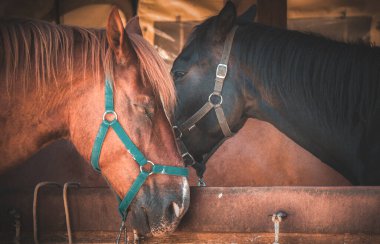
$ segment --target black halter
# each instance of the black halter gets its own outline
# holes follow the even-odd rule
[[[188,119],[185,122],[178,126],[173,126],[181,153],[186,166],[192,166],[196,171],[199,178],[199,182],[198,185],[205,186],[205,182],[203,180],[203,175],[206,168],[205,164],[208,159],[225,140],[233,135],[231,131],[221,105],[223,102],[222,92],[223,86],[227,73],[227,67],[229,58],[234,36],[238,26],[234,26],[227,36],[225,42],[221,60],[216,69],[216,73],[214,91],[209,95],[208,100],[203,106]],[[192,155],[188,151],[186,146],[182,140],[182,137],[190,133],[192,128],[196,127],[196,123],[200,121],[204,116],[210,112],[214,108],[219,125],[225,137],[221,142],[217,144],[209,154],[203,159],[201,163],[195,161]]]

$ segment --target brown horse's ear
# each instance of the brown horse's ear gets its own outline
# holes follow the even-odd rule
[[[213,37],[214,41],[218,42],[224,40],[226,36],[233,27],[235,25],[236,19],[236,10],[235,6],[231,1],[227,1],[227,2],[223,8],[220,12],[216,17],[215,25],[214,26]]]
[[[115,55],[117,63],[120,64],[125,64],[127,61],[127,51],[128,53],[127,44],[128,38],[125,30],[120,16],[117,8],[115,7],[114,7],[111,12],[109,16],[106,30],[108,42]]]
[[[130,34],[137,34],[141,36],[142,36],[142,31],[139,22],[139,18],[140,17],[136,16],[132,18],[131,18],[127,24],[126,29],[127,33]]]

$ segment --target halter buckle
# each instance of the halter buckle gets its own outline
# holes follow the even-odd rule
[[[173,126],[172,128],[174,132],[174,134],[177,140],[180,140],[181,139],[183,135],[181,131],[178,127],[179,126]]]
[[[218,64],[216,71],[216,77],[219,78],[224,79],[226,77],[227,73],[227,65],[225,64]]]
[[[188,152],[186,152],[181,155],[186,167],[189,166],[193,166],[196,162],[192,155]],[[191,163],[188,163],[189,162]]]
[[[152,161],[148,160],[147,159],[147,164],[140,166],[140,172],[143,172],[148,173],[149,176],[153,174],[153,168],[155,165]],[[148,164],[148,163],[151,164],[151,169],[146,170],[146,169],[143,168],[144,166]]]
[[[208,98],[208,102],[212,104],[213,106],[217,106],[222,104],[223,102],[223,98],[221,94],[219,93],[214,92],[210,94]],[[216,101],[213,102],[212,100],[215,100],[211,98],[213,97],[219,97],[217,98],[218,100],[218,102],[217,103],[213,103]]]
[[[197,183],[198,187],[206,187],[206,184],[202,176],[202,179],[200,176],[198,179],[198,185]]]

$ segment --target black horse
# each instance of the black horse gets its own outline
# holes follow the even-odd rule
[[[210,18],[195,28],[184,48],[173,64],[172,71],[178,95],[178,104],[175,115],[176,125],[182,125],[208,101],[214,106],[221,104],[228,127],[234,132],[238,131],[248,118],[255,118],[269,122],[301,146],[338,171],[354,184],[375,185],[380,183],[380,48],[361,44],[343,43],[327,39],[320,36],[270,27],[250,22],[236,16],[236,11],[232,2],[228,2],[217,16]],[[210,111],[190,126],[179,126],[183,135],[182,140],[196,161],[202,161],[202,156],[208,153],[225,138],[215,112]],[[215,72],[221,59],[227,38],[236,27],[228,63],[228,70],[220,96],[218,94],[210,96],[214,89],[216,76]],[[217,76],[223,77],[225,70],[218,69]]]

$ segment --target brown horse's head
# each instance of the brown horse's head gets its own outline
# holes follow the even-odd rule
[[[175,102],[175,89],[168,70],[153,48],[142,38],[138,18],[131,19],[124,29],[118,10],[114,9],[109,17],[106,33],[109,48],[108,52],[109,61],[105,60],[105,74],[113,81],[115,110],[118,116],[118,120],[125,131],[146,158],[156,164],[170,166],[183,167],[182,160],[177,150],[173,133],[166,114],[171,113]],[[152,174],[145,182],[130,206],[129,214],[133,228],[141,234],[160,235],[173,232],[189,206],[189,187],[186,177],[157,174]],[[106,135],[99,159],[99,166],[102,174],[119,197],[123,199],[140,173],[140,168],[123,144],[114,130],[110,129]],[[84,154],[89,154],[88,150],[92,145],[79,145],[83,137],[89,136],[93,144],[104,110],[104,82],[81,96],[74,105],[71,121],[73,134],[71,136],[76,146],[83,148]]]
[[[0,135],[0,173],[31,156],[41,148],[54,140],[62,138],[69,139],[85,159],[91,158],[93,146],[98,134],[100,123],[104,125],[103,116],[105,109],[105,79],[113,86],[112,96],[118,123],[138,149],[146,158],[157,165],[153,168],[157,174],[150,175],[129,204],[129,216],[133,227],[141,234],[149,234],[158,235],[173,232],[189,205],[189,187],[185,174],[167,175],[171,169],[184,170],[170,167],[184,167],[177,149],[171,126],[166,115],[172,112],[176,100],[174,85],[167,68],[156,52],[142,37],[137,18],[130,20],[125,30],[118,12],[115,8],[110,15],[106,31],[67,26],[32,20],[0,20],[0,108],[0,124],[2,128]],[[106,132],[97,162],[102,174],[120,199],[124,198],[140,173],[140,168],[116,133],[113,126]],[[105,119],[112,120],[111,112]]]

